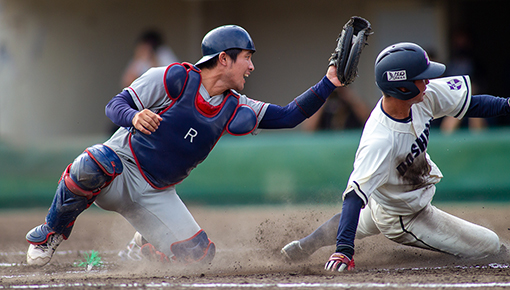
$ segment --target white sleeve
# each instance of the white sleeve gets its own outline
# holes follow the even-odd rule
[[[386,183],[389,177],[391,161],[392,141],[387,137],[392,135],[387,130],[382,130],[379,126],[379,131],[375,130],[368,132],[364,132],[358,149],[356,153],[354,164],[354,168],[349,178],[346,190],[344,191],[343,196],[352,190],[367,204],[369,197],[377,188]],[[387,133],[384,136],[381,132]]]
[[[148,109],[157,112],[161,109],[165,108],[172,102],[167,96],[164,85],[164,74],[167,67],[156,67],[150,69],[132,83],[126,90],[128,90],[134,102],[139,110]]]
[[[429,107],[434,118],[439,118],[445,116],[451,116],[460,119],[464,116],[469,107],[471,99],[471,84],[469,76],[457,76],[453,77],[448,77],[430,80],[430,82],[427,86],[426,95],[423,102]]]

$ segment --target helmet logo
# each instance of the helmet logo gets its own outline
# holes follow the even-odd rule
[[[387,74],[387,80],[390,81],[400,81],[407,80],[406,70],[402,70],[398,71],[388,71]]]

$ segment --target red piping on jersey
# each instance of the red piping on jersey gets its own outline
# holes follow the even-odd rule
[[[135,95],[142,108],[145,108],[138,95],[135,90],[131,87],[128,87],[128,89],[130,89]]]
[[[259,109],[257,113],[256,112],[257,120],[262,110],[267,104],[263,104]]]

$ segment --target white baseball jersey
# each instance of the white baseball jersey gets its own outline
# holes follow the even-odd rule
[[[424,101],[412,106],[410,118],[403,120],[396,120],[385,113],[382,109],[382,98],[377,104],[366,123],[354,161],[354,169],[350,175],[344,195],[353,189],[367,205],[370,196],[385,209],[389,214],[404,215],[415,213],[429,204],[435,192],[435,185],[443,177],[441,172],[426,152],[429,139],[430,123],[433,119],[445,116],[452,116],[460,119],[464,116],[469,106],[471,98],[471,84],[468,76],[458,76],[430,80],[424,96]]]

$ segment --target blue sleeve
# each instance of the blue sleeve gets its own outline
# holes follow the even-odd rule
[[[350,191],[345,197],[343,203],[341,215],[339,224],[337,238],[337,244],[336,252],[340,252],[345,255],[351,259],[354,254],[354,241],[359,220],[360,212],[364,204],[362,199],[353,191]]]
[[[296,98],[294,100],[284,107],[273,104],[269,105],[263,118],[259,124],[258,128],[263,129],[269,129],[292,128],[296,126],[306,119],[314,114],[325,102],[327,98],[336,88],[326,76],[325,76],[315,85]]]
[[[109,103],[105,106],[105,113],[108,118],[114,123],[119,126],[124,127],[132,127],[132,120],[138,111],[136,106],[131,96],[127,90],[125,90],[120,93],[111,99]]]
[[[295,103],[291,101],[287,106],[283,107],[277,105],[271,104],[268,106],[265,114],[263,118],[260,122],[258,128],[263,129],[273,129],[288,128],[292,128],[306,119],[306,118],[297,107]]]
[[[510,107],[508,99],[494,96],[490,95],[474,95],[471,99],[470,106],[466,112],[465,117],[493,117],[510,114]]]

